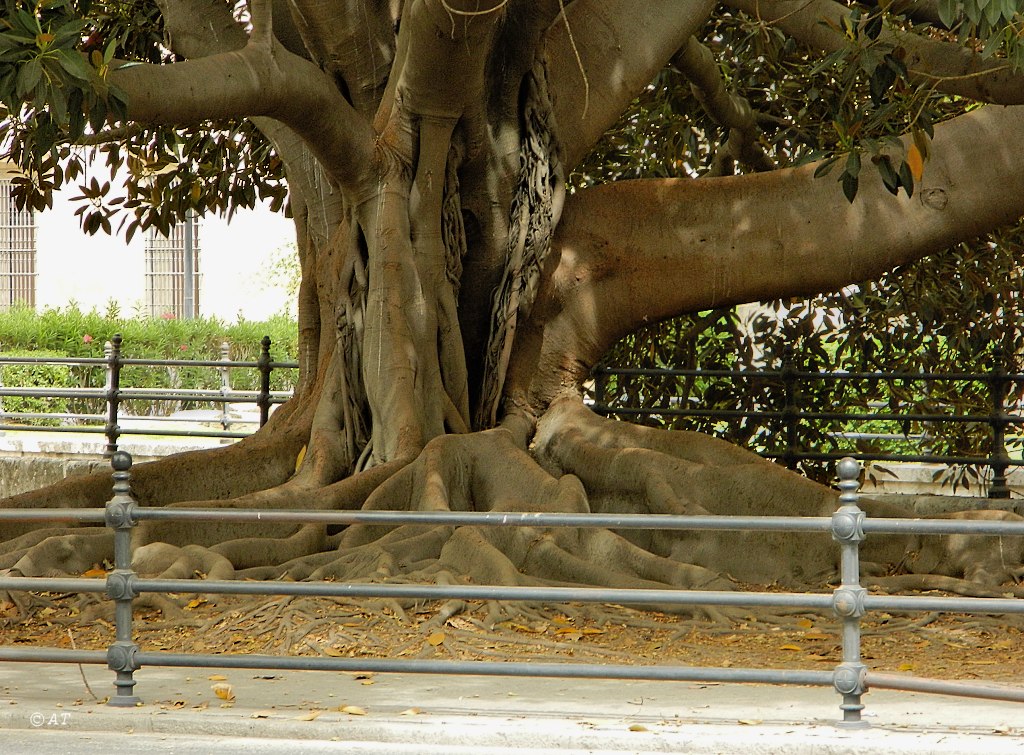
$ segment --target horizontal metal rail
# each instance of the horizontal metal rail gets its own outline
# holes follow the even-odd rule
[[[595,409],[606,414],[644,416],[657,415],[687,417],[778,419],[788,416],[806,420],[859,421],[953,422],[986,424],[996,420],[1009,425],[1024,424],[1024,416],[1013,414],[994,415],[990,414],[956,415],[941,413],[826,412],[798,410],[790,412],[783,410],[746,410],[682,408],[658,406],[650,407],[618,407],[602,403],[593,405]]]
[[[210,508],[172,508],[137,506],[130,510],[135,521],[211,521],[348,525],[355,524],[399,525],[404,524],[526,527],[555,527],[657,530],[830,532],[833,518],[828,517],[632,514],[521,512],[392,511],[360,510],[329,511]],[[910,518],[867,518],[860,526],[865,533],[898,534],[1024,536],[1024,521]],[[0,521],[104,522],[105,508],[54,508],[50,509],[0,509]]]
[[[260,341],[260,357],[253,361],[233,361],[228,358],[229,348],[228,343],[222,344],[220,360],[142,359],[124,358],[121,353],[122,337],[117,333],[104,347],[104,358],[39,357],[0,357],[0,364],[51,364],[104,368],[106,378],[104,387],[59,388],[47,387],[7,387],[0,385],[0,398],[56,398],[102,401],[106,404],[106,413],[100,417],[87,416],[103,423],[101,428],[56,428],[0,423],[0,431],[85,432],[102,432],[107,438],[104,455],[110,457],[117,451],[118,437],[131,434],[234,439],[245,438],[250,432],[231,432],[231,424],[252,425],[250,421],[233,417],[228,410],[229,404],[250,403],[258,407],[260,428],[268,421],[271,408],[290,399],[288,391],[271,391],[271,374],[274,369],[293,369],[299,367],[297,362],[272,360],[270,356],[271,339],[267,335]],[[183,430],[122,428],[119,422],[121,405],[126,401],[165,402],[191,402],[220,405],[221,416],[214,421],[221,425],[221,430]],[[133,366],[147,367],[210,368],[220,372],[220,387],[207,389],[163,388],[134,388],[121,386],[122,368]],[[0,417],[34,420],[80,420],[87,417],[79,413],[3,412],[0,405]],[[259,390],[234,390],[229,381],[233,369],[254,369],[259,373]],[[167,421],[189,421],[172,418],[161,418]]]
[[[209,403],[254,403],[261,396],[259,391],[233,391],[227,392],[211,389],[167,389],[155,388],[139,389],[123,388],[118,390],[119,400],[143,400],[160,401],[171,400],[194,401]],[[73,389],[0,387],[0,396],[18,397],[106,399],[108,392],[106,388],[79,388]],[[271,392],[271,400],[284,401],[291,397],[288,392]],[[55,417],[64,415],[51,414],[46,416]]]
[[[603,365],[594,368],[593,373],[603,375],[646,376],[657,377],[721,377],[745,379],[767,379],[778,380],[790,375],[798,379],[855,380],[932,381],[983,382],[993,379],[991,373],[952,372],[946,373],[927,373],[900,371],[882,372],[827,370],[823,371],[739,369],[735,370],[692,368],[688,369],[613,367]],[[1000,376],[1011,382],[1024,381],[1024,373],[1007,373]]]
[[[148,366],[237,368],[251,368],[258,369],[263,365],[258,361],[203,360],[125,358],[119,358],[119,363],[123,365]],[[1,355],[0,364],[47,364],[77,366],[96,366],[103,367],[109,364],[109,358],[67,357],[33,357]],[[272,369],[298,369],[298,361],[270,361],[266,365]]]
[[[134,671],[143,665],[205,667],[384,671],[514,676],[540,676],[829,685],[842,695],[843,724],[860,725],[861,694],[874,687],[1024,702],[1023,688],[925,679],[870,672],[860,661],[860,617],[871,611],[908,612],[937,611],[979,614],[1024,614],[1024,599],[919,595],[872,595],[859,586],[859,543],[869,533],[1010,536],[1024,536],[1024,522],[993,520],[870,518],[857,505],[858,465],[851,458],[840,463],[840,508],[830,517],[691,516],[528,512],[273,511],[204,508],[152,508],[138,505],[130,495],[130,456],[121,452],[113,456],[115,495],[104,509],[0,510],[0,521],[104,523],[114,529],[114,568],[104,579],[86,578],[0,577],[0,590],[69,593],[104,593],[115,602],[116,640],[106,652],[37,648],[0,648],[0,661],[105,663],[116,672],[114,705],[136,705]],[[624,666],[575,663],[505,663],[388,659],[176,654],[144,651],[131,639],[132,601],[144,593],[319,596],[363,600],[372,598],[435,600],[507,601],[550,604],[595,603],[641,606],[773,608],[831,613],[841,619],[843,661],[832,671],[664,666]],[[616,529],[829,532],[841,549],[842,583],[831,593],[712,591],[666,588],[642,589],[454,584],[411,584],[316,581],[304,582],[142,578],[131,570],[131,529],[143,521],[204,520],[338,524],[552,527],[598,527]]]

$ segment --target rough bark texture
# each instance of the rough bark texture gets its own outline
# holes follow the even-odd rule
[[[1024,177],[1016,147],[1024,133],[1024,110],[989,107],[939,127],[915,197],[891,197],[864,167],[860,198],[851,206],[835,182],[813,179],[814,166],[723,179],[629,181],[565,195],[564,177],[657,71],[675,56],[698,65],[692,39],[714,6],[673,0],[480,3],[458,1],[253,3],[250,34],[215,0],[164,0],[168,40],[185,62],[120,68],[111,77],[129,93],[129,115],[142,123],[192,123],[214,117],[249,117],[271,138],[287,168],[303,278],[299,298],[301,381],[295,400],[255,437],[227,449],[167,459],[135,469],[134,491],[144,505],[292,508],[825,515],[836,506],[835,493],[724,443],[694,434],[661,432],[600,419],[583,407],[580,391],[592,367],[614,340],[653,320],[729,304],[838,288],[1017,219],[1024,209]],[[776,534],[620,533],[603,530],[351,526],[345,529],[202,523],[140,526],[136,568],[145,574],[231,578],[471,580],[478,583],[730,587],[731,580],[820,584],[834,569],[835,548],[825,537]],[[997,560],[982,539],[924,542],[909,538],[878,543],[872,561],[992,588],[1020,577],[1024,543],[1004,540]],[[109,556],[110,537],[97,531],[9,529],[0,553],[0,568],[26,575],[80,572]],[[109,478],[100,476],[13,498],[6,506],[98,506],[109,496]],[[831,45],[808,15],[817,4],[760,3],[811,45]],[[698,84],[724,119],[735,117],[706,76]],[[882,515],[897,509],[869,503]]]

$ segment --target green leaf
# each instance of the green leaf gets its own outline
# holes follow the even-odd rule
[[[897,194],[899,188],[900,182],[899,176],[893,168],[890,158],[887,156],[881,156],[877,162],[877,166],[879,173],[886,188],[893,194]]]
[[[882,30],[883,24],[881,11],[869,16],[865,24],[864,30],[869,39],[874,40],[878,38]]]
[[[33,91],[39,82],[42,74],[42,68],[39,58],[34,58],[27,63],[17,72],[16,95],[19,97],[23,97]]]
[[[118,39],[114,38],[108,42],[103,54],[103,64],[109,65],[113,59],[117,46]]]
[[[861,166],[861,157],[859,151],[852,151],[848,156],[844,172],[855,179],[859,177]]]
[[[914,190],[914,178],[908,162],[904,161],[901,165],[898,174],[900,183],[901,183],[908,197],[912,197]]]
[[[107,115],[107,108],[102,99],[96,98],[91,105],[88,116],[88,121],[90,126],[94,132],[99,132],[103,127],[105,123]]]
[[[857,177],[849,175],[845,170],[841,176],[841,181],[844,194],[851,204],[854,200],[858,191],[859,181]]]
[[[55,52],[58,61],[62,69],[69,75],[82,81],[88,81],[93,77],[93,72],[82,55],[71,50],[62,49]]]

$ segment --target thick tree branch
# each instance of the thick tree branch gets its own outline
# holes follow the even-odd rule
[[[302,136],[338,184],[356,191],[373,166],[373,133],[368,123],[357,114],[316,66],[275,44],[271,53],[264,49],[249,48],[170,65],[126,64],[111,72],[111,80],[128,93],[130,119],[142,123],[174,125],[229,118],[265,116],[280,120]]]
[[[353,107],[367,118],[371,118],[383,95],[395,56],[395,28],[394,4],[388,0],[344,0],[340,2],[320,0],[287,0],[293,22],[316,63],[342,85]]]
[[[491,12],[478,11],[470,15],[454,15],[462,3],[440,0],[415,0],[407,5],[403,20],[403,31],[400,36],[401,62],[395,85],[403,104],[413,113],[434,117],[457,117],[462,115],[468,103],[486,99],[485,65],[490,56],[494,32],[503,18],[500,2],[495,2]]]
[[[162,16],[168,45],[174,52],[186,58],[206,56],[214,52],[223,52],[240,49],[246,44],[247,36],[244,27],[233,18],[227,5],[219,0],[155,0]]]
[[[700,27],[710,14],[714,4],[703,0],[681,3],[674,0],[651,0],[640,4],[627,0],[576,0],[551,25],[545,37],[542,56],[546,62],[555,120],[558,126],[564,164],[567,172],[577,164],[656,74]]]
[[[849,204],[834,177],[814,178],[815,165],[744,176],[713,179],[629,181],[580,192],[568,200],[555,240],[560,257],[535,306],[533,344],[526,339],[519,350],[518,382],[531,383],[527,371],[541,364],[561,371],[563,385],[582,378],[615,340],[647,322],[696,311],[746,302],[829,291],[864,280],[1019,218],[1024,214],[1024,180],[1016,147],[1024,137],[1024,109],[988,106],[936,127],[933,151],[914,197],[891,196],[873,170],[865,166],[856,202]]]
[[[715,159],[720,163],[719,156],[729,161],[739,161],[759,171],[773,170],[777,167],[758,142],[759,129],[756,118],[748,101],[728,91],[712,52],[692,36],[672,60],[690,81],[693,92],[703,108],[715,122],[729,130],[728,140]],[[731,170],[718,170],[716,174],[731,174]]]
[[[983,60],[980,55],[958,45],[886,28],[879,37],[881,41],[900,46],[907,50],[906,64],[912,77],[918,82],[942,92],[980,101],[1008,105],[1024,104],[1024,74],[1013,70],[1007,61],[995,59]],[[840,30],[840,19],[850,13],[849,7],[830,0],[727,0],[727,5],[744,11],[752,17],[777,26],[787,34],[814,48],[829,52],[840,49],[848,42]]]

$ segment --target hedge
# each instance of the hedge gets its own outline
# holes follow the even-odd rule
[[[271,358],[275,361],[295,361],[297,349],[297,326],[294,320],[281,315],[262,322],[242,320],[230,324],[215,318],[177,319],[120,317],[112,306],[107,313],[85,312],[73,304],[65,308],[46,309],[39,313],[22,306],[0,313],[0,356],[104,357],[104,344],[119,332],[122,336],[122,357],[134,359],[220,360],[222,344],[228,343],[228,358],[233,361],[255,361],[259,356],[261,339],[266,335],[271,338]],[[161,388],[219,390],[221,386],[220,370],[211,367],[129,365],[121,369],[121,388]],[[101,387],[106,383],[104,366],[31,365],[4,365],[0,373],[3,385],[10,387],[46,386],[72,388],[81,387]],[[103,402],[93,399],[34,399],[4,396],[3,407],[8,412],[103,413]],[[178,410],[213,405],[191,402],[156,402],[126,401],[123,408],[133,415],[166,415]],[[236,367],[230,371],[231,387],[236,390],[257,390],[259,385],[258,370]],[[271,373],[271,389],[277,391],[293,390],[298,371],[280,368]]]

